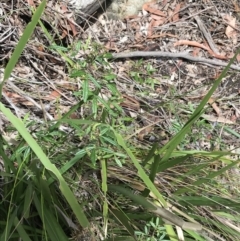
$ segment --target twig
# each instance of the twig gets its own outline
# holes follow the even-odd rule
[[[23,97],[35,105],[39,110],[44,111],[40,105],[25,93],[20,89],[11,81],[8,80],[7,84],[12,87],[12,89],[22,96]],[[46,115],[48,118],[48,119],[52,121],[53,120],[55,120],[49,113],[45,111]]]
[[[47,85],[53,89],[62,96],[69,101],[71,102],[69,103],[72,103],[71,99],[70,99],[64,94],[60,91],[53,85],[52,81],[50,81],[46,75],[40,70],[41,69],[36,67],[36,66],[30,58],[28,60],[30,61],[32,65],[35,69],[37,71],[48,81],[44,81],[43,79],[43,82],[47,84]]]
[[[197,41],[184,40],[180,40],[176,42],[175,41],[174,46],[183,45],[188,45],[201,48],[207,50],[209,54],[213,57],[218,59],[225,60],[229,59],[229,58],[223,55],[218,54],[213,51],[209,46],[206,46],[197,42]]]
[[[182,52],[174,53],[159,51],[137,51],[133,52],[128,52],[116,53],[112,54],[112,56],[114,59],[125,58],[144,57],[152,57],[171,58],[181,58],[189,60],[195,62],[199,62],[206,65],[213,65],[226,67],[228,63],[226,63],[222,61],[213,59],[209,59],[198,57],[191,56],[188,52]],[[238,66],[233,64],[229,67],[235,70],[240,70],[240,66]]]
[[[20,111],[8,97],[6,93],[4,92],[6,91],[2,91],[2,94],[6,100],[11,106],[15,111],[16,114],[19,119],[21,117],[20,112]]]
[[[55,121],[54,117],[51,116],[47,111],[43,109],[41,105],[40,105],[29,96],[23,91],[16,86],[12,81],[8,80],[7,84],[12,87],[13,90],[29,101],[35,105],[40,111],[45,112],[45,113],[47,117],[50,121]],[[63,132],[69,131],[69,128],[62,125],[59,126],[59,130],[65,131]]]
[[[3,33],[0,37],[0,43],[1,43],[5,40],[15,32],[15,28],[12,32],[10,27],[8,30]]]
[[[199,27],[199,28],[203,34],[208,43],[210,47],[213,52],[219,55],[220,54],[216,46],[215,45],[210,33],[209,32],[206,28],[204,24],[200,18],[199,16],[195,16],[194,18],[196,21]]]

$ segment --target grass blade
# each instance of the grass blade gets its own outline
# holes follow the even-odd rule
[[[162,163],[170,158],[171,154],[177,146],[179,144],[190,129],[190,128],[193,124],[204,112],[204,106],[205,106],[212,95],[217,88],[224,76],[225,76],[231,65],[234,61],[239,53],[240,53],[240,49],[238,49],[238,50],[234,56],[229,62],[220,75],[216,80],[212,87],[208,92],[187,122],[179,133],[174,136],[163,148],[159,150],[159,154],[164,153],[165,151],[165,153],[161,161]]]
[[[13,53],[5,69],[4,74],[4,79],[2,83],[0,85],[0,98],[1,100],[2,89],[5,82],[10,76],[12,71],[14,68],[22,52],[33,32],[43,12],[46,5],[46,0],[43,0],[42,2],[36,10],[32,18],[32,21],[28,24],[23,33],[16,47],[15,48]]]
[[[9,120],[15,127],[22,136],[26,141],[35,153],[46,169],[53,173],[57,178],[59,182],[59,187],[63,195],[66,199],[74,212],[79,222],[83,227],[87,227],[89,224],[88,220],[78,202],[76,198],[65,181],[58,169],[50,161],[37,143],[29,133],[27,129],[25,127],[22,121],[12,114],[10,110],[6,108],[5,107],[1,102],[0,105],[0,109]]]
[[[102,185],[102,190],[104,195],[103,210],[104,226],[103,230],[104,228],[105,238],[107,235],[107,230],[108,214],[108,209],[107,196],[106,198],[108,186],[107,185],[107,171],[106,162],[103,158],[103,160],[101,160],[101,169]]]

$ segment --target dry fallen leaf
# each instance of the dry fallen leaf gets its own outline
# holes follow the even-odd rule
[[[140,108],[140,104],[137,100],[132,97],[129,96],[125,94],[123,94],[123,101],[120,105],[123,107],[134,110],[138,111]]]
[[[208,121],[212,122],[216,122],[228,124],[236,124],[235,122],[228,119],[224,117],[218,117],[210,115],[203,114],[202,117]]]
[[[166,19],[162,17],[158,17],[160,18],[157,20],[154,19],[156,19],[156,15],[152,15],[152,20],[154,20],[154,23],[153,22],[152,27],[157,27],[163,25],[165,23]]]
[[[19,95],[16,93],[5,91],[4,90],[5,95],[12,101],[12,103],[18,104],[18,103],[22,104],[26,106],[33,106],[35,105],[31,102],[27,100],[23,97]]]
[[[177,4],[175,7],[173,14],[172,21],[174,22],[179,21],[179,13],[181,6],[181,4]]]
[[[76,36],[78,32],[77,32],[74,22],[72,18],[71,18],[67,20],[69,21],[68,22],[72,31],[74,37],[75,36]]]
[[[215,99],[211,98],[208,100],[208,102],[212,107],[215,111],[218,116],[220,116],[222,112],[221,110],[217,105],[215,101]]]
[[[225,19],[228,23],[229,24],[226,29],[225,33],[229,39],[232,39],[233,43],[233,44],[237,44],[237,33],[235,29],[233,27],[237,26],[236,25],[236,18],[233,17],[229,15],[225,15],[224,19],[225,17]]]
[[[60,92],[55,90],[53,91],[48,95],[50,96],[47,96],[43,99],[48,100],[55,100],[61,96],[61,94],[59,93]]]
[[[197,41],[184,40],[180,40],[176,42],[175,41],[174,46],[185,45],[187,45],[201,48],[207,50],[210,55],[216,58],[225,60],[229,58],[225,56],[220,54],[217,54],[211,50],[209,46],[204,46],[206,45],[197,42]]]
[[[148,27],[147,32],[147,36],[148,38],[152,36],[153,32],[152,29],[153,31],[153,27],[155,20],[151,19],[151,20]]]
[[[142,141],[143,141],[145,136],[147,136],[150,132],[151,134],[152,129],[153,131],[153,126],[149,125],[150,126],[147,126],[143,128],[141,128],[141,130],[138,134],[137,138]]]
[[[33,1],[34,0],[29,0],[27,1],[30,6],[36,7]]]
[[[232,0],[233,6],[234,4],[234,8],[237,13],[240,13],[240,6],[238,2],[237,4],[237,0],[233,0],[235,1]]]
[[[166,17],[166,14],[163,12],[150,6],[152,4],[150,3],[145,3],[144,5],[143,3],[142,9],[148,12],[159,16]]]
[[[236,58],[239,63],[240,61],[240,54],[238,54]]]

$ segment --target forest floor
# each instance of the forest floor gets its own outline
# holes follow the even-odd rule
[[[3,88],[3,103],[11,109],[17,117],[36,123],[46,123],[60,119],[75,105],[81,100],[92,103],[87,107],[78,109],[69,117],[73,120],[90,116],[97,119],[98,109],[103,106],[109,114],[113,108],[124,110],[119,117],[113,112],[111,118],[121,119],[125,126],[122,135],[136,148],[148,151],[155,142],[162,147],[176,134],[180,131],[220,74],[240,47],[240,4],[236,1],[213,0],[189,1],[165,1],[158,2],[144,2],[135,15],[128,15],[123,5],[115,11],[119,11],[119,17],[111,10],[98,14],[80,25],[75,21],[77,16],[73,9],[61,3],[48,2],[46,10],[42,18],[43,25],[36,28],[11,76]],[[210,152],[215,151],[230,151],[235,154],[234,158],[238,161],[240,153],[240,53],[209,100],[205,112],[195,124],[192,130],[178,146],[178,151],[194,150]],[[0,32],[0,77],[4,74],[4,69],[24,29],[31,19],[31,12],[29,6],[35,6],[34,1],[19,1],[15,6],[10,0],[0,4],[1,15]],[[229,197],[236,198],[236,193],[239,193],[239,167],[235,166],[222,180],[229,191]],[[9,122],[1,113],[0,125],[4,138],[12,144],[16,143],[16,132],[7,129]],[[101,86],[99,94],[101,101],[91,96],[97,86]],[[219,163],[210,167],[216,171],[223,167],[225,163]],[[83,139],[79,146],[85,145]],[[164,190],[168,195],[171,190]],[[121,168],[122,163],[116,159]]]

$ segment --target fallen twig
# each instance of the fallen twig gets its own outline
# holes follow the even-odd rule
[[[220,55],[220,54],[216,46],[215,45],[211,35],[207,28],[206,28],[204,24],[200,18],[199,16],[195,16],[194,18],[196,21],[199,27],[199,28],[203,34],[203,35],[207,41],[212,51],[216,54]]]
[[[218,59],[226,60],[230,58],[227,57],[219,54],[214,53],[207,45],[207,47],[202,44],[199,43],[195,41],[185,40],[180,40],[176,42],[175,41],[174,46],[183,45],[187,45],[197,47],[204,49],[208,51],[210,55]]]
[[[125,58],[144,57],[150,57],[169,58],[181,58],[189,60],[195,62],[199,62],[203,64],[208,65],[223,66],[223,67],[227,66],[228,63],[223,62],[223,61],[212,59],[208,59],[200,57],[196,57],[192,56],[187,52],[182,52],[174,53],[159,51],[135,51],[133,52],[127,52],[117,53],[113,53],[112,56],[114,59]],[[238,66],[233,64],[229,67],[232,69],[236,70],[240,70],[240,66]]]

